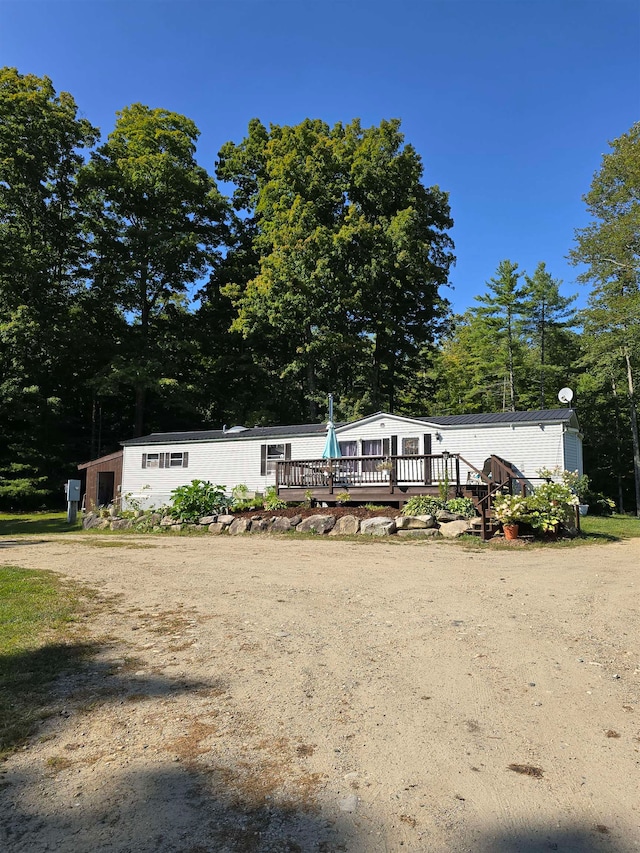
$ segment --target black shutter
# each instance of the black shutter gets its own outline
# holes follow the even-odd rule
[[[189,457],[189,453],[184,451],[183,456],[182,468],[186,468],[188,467]]]
[[[393,435],[392,437],[391,435],[391,455],[393,456],[397,456],[398,454],[398,437],[397,435]]]
[[[383,449],[382,454],[384,456],[389,456],[390,454],[390,442],[389,438],[384,438],[382,444]]]
[[[267,458],[267,445],[261,445],[261,463],[260,472],[262,476],[266,476]]]
[[[286,443],[284,449],[284,459],[286,460],[290,460],[291,458],[291,443]]]
[[[167,465],[165,465],[165,461],[168,454],[163,453],[159,453],[159,463],[158,461],[159,468],[161,468],[170,467]]]
[[[429,456],[432,452],[432,434],[424,434],[424,454]]]
[[[144,453],[142,455],[142,468],[145,469],[146,469],[147,465],[147,455],[148,454]]]

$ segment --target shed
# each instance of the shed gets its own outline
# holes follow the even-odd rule
[[[85,493],[83,502],[86,509],[92,509],[97,506],[106,506],[120,498],[122,483],[123,461],[123,449],[94,460],[78,465],[78,470],[84,472],[86,477]]]

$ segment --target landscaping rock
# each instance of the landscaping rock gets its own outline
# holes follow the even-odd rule
[[[360,526],[360,533],[364,535],[379,536],[386,536],[395,533],[396,529],[395,519],[380,516],[363,520]]]
[[[89,513],[83,518],[82,525],[83,529],[90,529],[98,526],[102,520],[101,518],[93,513]]]
[[[170,529],[175,532],[179,532],[183,530],[185,526],[181,523],[173,523]]]
[[[332,515],[313,515],[301,521],[296,528],[296,532],[308,533],[326,534],[335,526],[335,517]]]
[[[160,526],[165,527],[169,527],[174,525],[175,521],[171,516],[165,516],[161,519],[160,523]]]
[[[440,535],[446,538],[457,538],[466,533],[471,533],[472,531],[469,520],[457,520],[441,524],[439,529]]]
[[[434,515],[430,514],[420,515],[416,516],[416,518],[424,522],[427,528],[437,528],[437,521]]]
[[[226,528],[227,530],[227,525],[223,524],[219,522],[214,522],[208,525],[208,529],[209,533],[218,535],[222,533]]]
[[[360,521],[357,517],[350,515],[346,515],[337,519],[335,525],[329,533],[330,536],[339,535],[353,535],[358,533],[360,529]]]
[[[302,516],[298,514],[291,517],[289,520],[292,527],[295,527],[300,524],[302,520]]]
[[[217,518],[217,522],[227,526],[231,525],[235,518],[232,514],[220,514]]]
[[[439,522],[444,522],[446,523],[461,520],[461,516],[443,509],[441,509],[436,512],[436,520]]]
[[[441,536],[440,531],[436,528],[424,528],[422,529],[406,529],[397,531],[397,535],[404,538],[437,538]]]
[[[397,530],[422,529],[428,526],[426,522],[422,518],[415,516],[399,516],[395,520]]]
[[[151,513],[148,519],[150,526],[156,526],[160,524],[162,519],[161,515],[158,513]]]
[[[248,519],[244,518],[236,518],[232,523],[229,528],[229,533],[232,535],[236,535],[251,531],[252,522]]]
[[[199,524],[208,526],[218,521],[218,515],[210,515],[208,516],[204,516],[199,519]]]
[[[131,528],[132,523],[130,519],[126,519],[114,518],[110,523],[110,530],[122,530]]]
[[[270,519],[260,518],[251,521],[250,533],[259,533],[264,532],[268,530],[271,524]]]
[[[102,518],[98,519],[98,523],[95,525],[96,529],[109,529],[110,527],[111,521],[107,518]]]
[[[275,517],[272,521],[270,532],[284,533],[289,532],[293,529],[291,523],[290,519],[285,517]]]

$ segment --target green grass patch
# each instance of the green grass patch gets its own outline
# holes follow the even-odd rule
[[[66,518],[66,512],[42,512],[38,513],[0,513],[0,536],[34,535],[76,532],[82,529],[79,521],[74,524],[68,524]]]
[[[0,756],[19,744],[32,732],[37,721],[50,713],[50,697],[47,690],[53,679],[64,672],[77,669],[95,650],[93,645],[70,637],[72,625],[86,608],[83,590],[63,582],[51,572],[27,570],[10,566],[0,566]]]
[[[640,537],[640,519],[634,516],[616,514],[612,516],[592,516],[588,515],[581,518],[581,532],[585,538],[597,541],[619,541],[625,539]]]

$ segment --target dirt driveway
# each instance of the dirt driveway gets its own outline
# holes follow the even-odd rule
[[[605,546],[550,550],[474,551],[447,544],[276,540],[252,537],[55,538],[32,544],[0,542],[3,563],[53,570],[98,589],[103,603],[86,630],[101,643],[99,653],[83,674],[60,679],[55,688],[56,715],[47,719],[29,746],[0,766],[0,849],[9,853],[103,853],[107,851],[209,853],[432,851],[436,853],[515,851],[639,851],[640,643],[638,612],[640,540]]]

